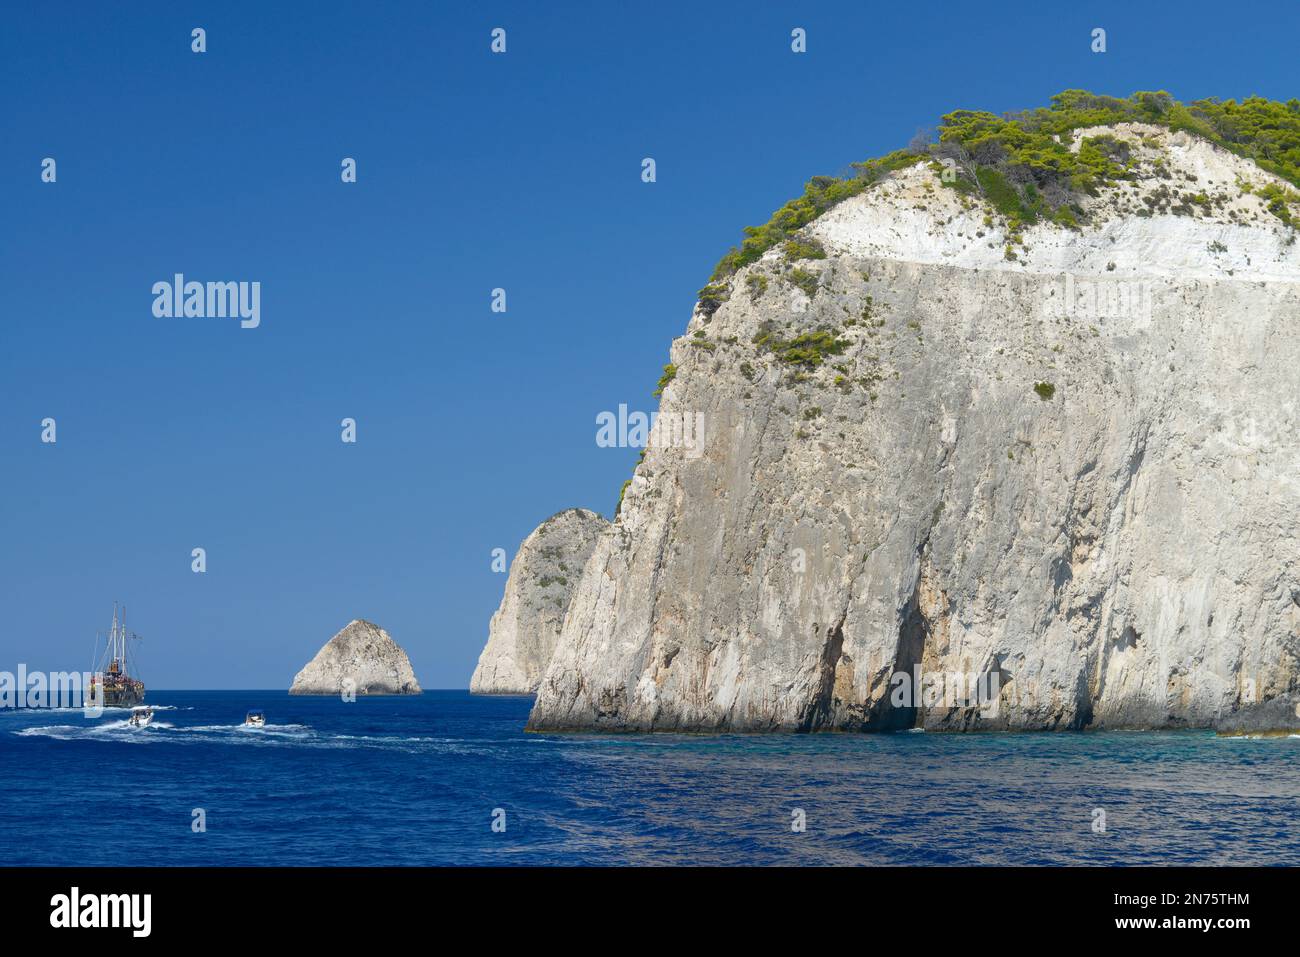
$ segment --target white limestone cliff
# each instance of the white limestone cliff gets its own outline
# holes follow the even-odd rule
[[[599,514],[578,508],[563,511],[546,520],[525,539],[511,564],[502,602],[491,620],[488,639],[470,682],[470,691],[479,694],[530,694],[535,692],[555,647],[567,609],[598,536],[610,524]]]
[[[677,373],[662,395],[661,416],[704,416],[703,450],[653,442],[627,490],[618,519],[601,533],[574,596],[528,723],[533,730],[782,730],[1138,728],[1251,724],[1251,713],[1288,713],[1300,685],[1300,447],[1295,420],[1300,368],[1300,243],[1242,184],[1278,182],[1250,162],[1183,133],[1125,124],[1102,130],[1131,143],[1142,172],[1088,200],[1089,223],[1080,230],[1035,224],[1009,259],[1005,224],[941,183],[927,163],[908,168],[833,209],[802,231],[823,244],[828,258],[787,263],[780,246],[728,279],[729,298],[711,315],[699,306],[671,354]],[[990,681],[997,698],[898,699],[894,675],[919,673]],[[765,345],[821,330],[845,345],[813,369],[790,363]],[[1209,199],[1181,212],[1148,200],[1169,184]],[[794,266],[817,277],[813,296],[795,281]]]

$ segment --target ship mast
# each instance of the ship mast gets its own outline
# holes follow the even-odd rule
[[[119,620],[118,603],[114,601],[113,617],[106,643],[104,658],[101,667],[105,667],[106,673],[126,673],[126,650],[125,609],[123,605],[121,622]]]
[[[132,677],[128,664],[129,645],[132,640],[140,640],[140,636],[131,633],[127,630],[125,605],[121,605],[119,614],[119,603],[115,601],[111,626],[105,640],[104,652],[98,663],[98,669],[106,675],[123,677],[128,679]],[[98,655],[98,640],[100,636],[96,635],[96,652]]]
[[[122,670],[122,666],[119,653],[120,635],[118,616],[118,605],[115,601],[114,605],[113,626],[109,665],[109,672],[116,673]]]

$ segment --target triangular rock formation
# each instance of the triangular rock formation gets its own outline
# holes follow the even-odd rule
[[[422,694],[405,651],[383,629],[368,621],[353,620],[325,644],[316,655],[295,677],[288,693],[302,695],[332,695],[345,693],[350,689],[358,695]]]

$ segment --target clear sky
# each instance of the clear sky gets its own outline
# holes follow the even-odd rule
[[[0,669],[84,670],[116,599],[127,603],[150,688],[284,688],[324,641],[355,616],[377,621],[405,648],[424,687],[466,687],[506,577],[491,570],[492,548],[514,549],[543,518],[571,505],[611,514],[638,450],[597,447],[595,415],[623,403],[646,412],[671,339],[683,332],[697,291],[744,225],[762,222],[809,178],[900,147],[955,107],[1002,111],[1045,105],[1052,94],[1075,86],[1115,95],[1163,87],[1179,98],[1300,95],[1297,3],[964,3],[318,3],[147,3],[9,4],[0,16],[0,282]],[[193,280],[261,282],[261,326],[243,330],[236,319],[155,318],[151,288],[178,272]],[[356,158],[357,183],[340,182],[342,158]],[[1107,29],[1107,52],[1090,52],[1092,28]],[[506,54],[489,51],[492,28],[506,29]],[[807,30],[807,54],[790,51],[793,28]],[[356,444],[340,441],[342,418],[357,420]],[[191,52],[192,28],[206,29],[207,53]],[[657,183],[641,182],[642,158],[656,159]],[[41,443],[44,418],[56,419],[57,443]],[[56,183],[41,182],[43,158],[56,159]],[[191,571],[193,548],[206,549],[207,572]],[[489,309],[495,287],[506,289],[506,313]]]

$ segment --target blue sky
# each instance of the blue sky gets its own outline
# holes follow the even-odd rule
[[[1116,95],[1163,87],[1180,98],[1300,95],[1294,44],[1300,20],[1295,4],[1010,4],[716,3],[585,4],[315,3],[292,15],[287,4],[11,4],[3,14],[0,161],[0,573],[0,669],[84,669],[115,600],[126,601],[141,644],[141,673],[152,688],[283,688],[324,641],[355,616],[378,621],[405,647],[425,688],[466,686],[505,582],[489,563],[558,509],[582,505],[609,515],[638,450],[597,448],[595,415],[623,404],[646,411],[671,339],[684,330],[697,290],[745,224],[762,222],[808,178],[899,147],[951,108],[1025,109],[1073,86]],[[228,319],[154,318],[151,285],[180,272],[192,279],[261,282],[261,326],[249,330]],[[507,54],[488,51],[493,27],[507,29]],[[358,160],[358,183],[340,182],[342,157]],[[790,52],[792,28],[807,29],[808,53]],[[344,416],[358,420],[356,445],[339,440]],[[1107,29],[1108,52],[1091,53],[1090,30]],[[207,29],[207,53],[191,53],[191,28]],[[57,444],[40,443],[43,418],[57,419]],[[40,182],[42,158],[57,159],[57,183]],[[192,548],[207,549],[207,573],[191,572]],[[494,287],[507,289],[507,313],[489,310]],[[645,156],[656,159],[658,182],[640,181]]]

